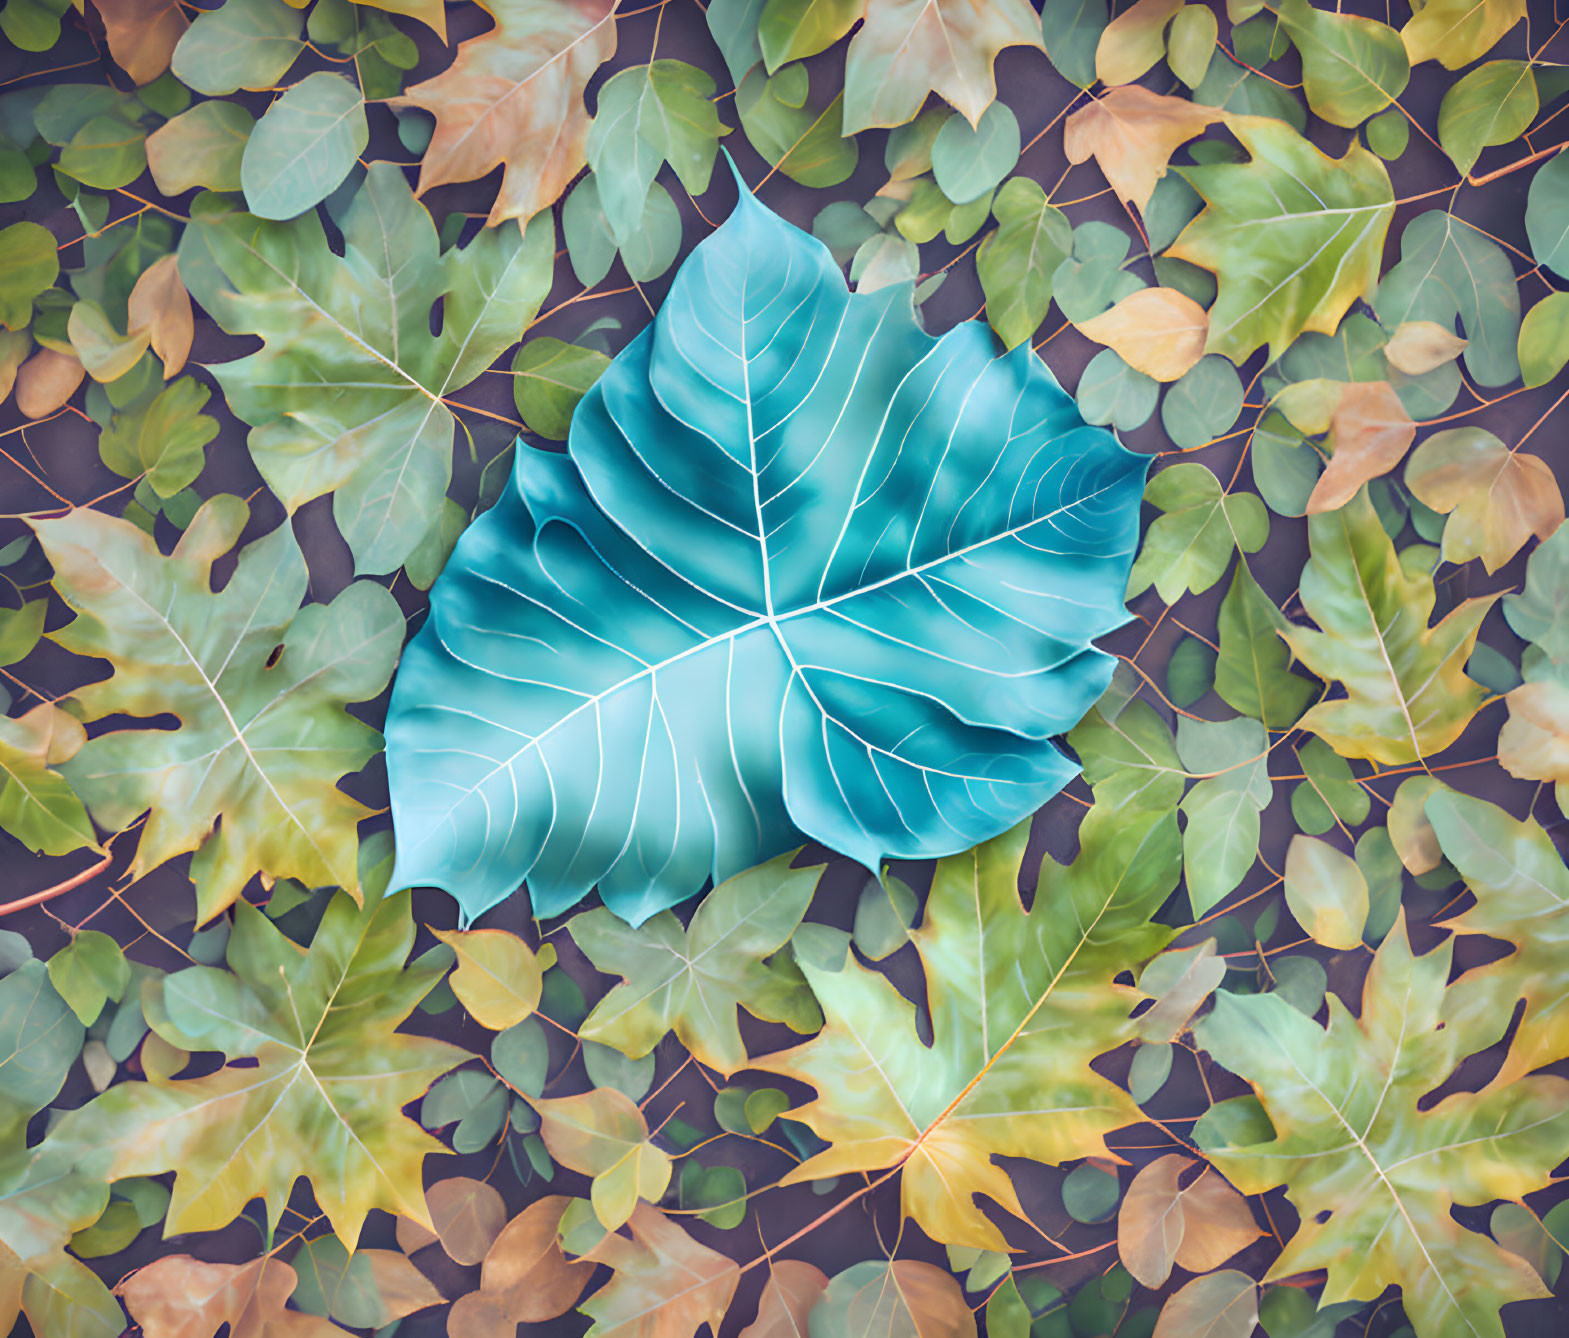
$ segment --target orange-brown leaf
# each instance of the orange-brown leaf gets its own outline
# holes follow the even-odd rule
[[[491,227],[511,218],[523,222],[552,204],[583,166],[590,118],[582,95],[597,68],[616,52],[616,31],[612,0],[482,0],[497,27],[460,45],[456,59],[444,73],[414,86],[389,104],[395,107],[420,106],[436,118],[436,129],[422,159],[419,194],[444,184],[478,179],[505,164],[502,186],[486,222]]]
[[[475,1265],[482,1262],[506,1224],[506,1208],[500,1193],[488,1183],[468,1177],[458,1176],[438,1182],[426,1191],[426,1197],[437,1236],[447,1254],[458,1264]]]
[[[740,1278],[738,1264],[701,1244],[652,1205],[640,1202],[629,1220],[633,1240],[611,1232],[584,1258],[609,1265],[614,1271],[613,1279],[579,1307],[596,1320],[602,1334],[628,1338],[688,1338],[707,1322],[716,1333]]]
[[[1117,1224],[1117,1247],[1123,1264],[1139,1284],[1152,1289],[1162,1287],[1169,1277],[1184,1235],[1185,1221],[1178,1181],[1182,1172],[1194,1163],[1180,1154],[1168,1154],[1143,1167],[1135,1177],[1119,1209]]]
[[[1069,117],[1064,129],[1064,152],[1070,163],[1079,164],[1094,156],[1104,176],[1120,199],[1144,210],[1175,149],[1204,130],[1210,123],[1224,118],[1224,112],[1182,98],[1159,95],[1135,84],[1110,88],[1103,96]]]
[[[1393,469],[1405,455],[1415,437],[1415,425],[1388,381],[1346,383],[1342,386],[1329,423],[1331,457],[1307,502],[1306,513],[1310,515],[1338,510],[1350,500],[1364,483]]]
[[[1173,288],[1153,287],[1134,292],[1104,313],[1078,325],[1079,332],[1094,341],[1111,347],[1129,366],[1159,381],[1168,382],[1178,379],[1202,357],[1208,329],[1208,314],[1195,301]]]
[[[176,374],[185,363],[193,342],[194,326],[190,298],[178,274],[176,257],[172,254],[160,258],[137,279],[128,300],[128,322],[130,332],[148,331],[152,350],[162,360],[165,380]]]
[[[41,349],[18,368],[15,383],[16,405],[26,418],[37,419],[46,417],[65,405],[84,378],[85,370],[80,360],[73,355],[60,353],[50,349]]]
[[[593,1263],[567,1260],[560,1248],[558,1235],[559,1221],[572,1200],[564,1195],[550,1195],[536,1201],[504,1227],[484,1257],[480,1288],[506,1312],[512,1323],[538,1323],[558,1317],[573,1307],[594,1272]]]
[[[190,24],[177,0],[93,0],[105,24],[105,33],[112,56],[138,86],[150,83],[167,70],[175,47]]]
[[[740,1333],[739,1338],[800,1338],[808,1332],[808,1315],[828,1284],[828,1277],[815,1266],[800,1260],[782,1260],[772,1265],[772,1271],[760,1297],[756,1319]]]
[[[1245,1198],[1212,1168],[1207,1168],[1195,1182],[1181,1193],[1185,1227],[1182,1240],[1176,1254],[1176,1264],[1194,1273],[1205,1273],[1216,1268],[1262,1235]]]
[[[241,1264],[206,1263],[184,1254],[165,1256],[130,1275],[118,1289],[145,1338],[209,1338],[226,1322],[232,1338],[329,1338],[344,1331],[324,1319],[284,1308],[298,1280],[294,1268],[272,1257]]]

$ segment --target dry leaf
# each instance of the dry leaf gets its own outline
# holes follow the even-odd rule
[[[1510,715],[1498,736],[1498,760],[1505,770],[1516,778],[1569,783],[1569,687],[1551,679],[1521,684],[1506,695]]]
[[[163,364],[165,380],[175,375],[185,363],[193,342],[194,326],[190,298],[178,274],[176,256],[172,254],[158,259],[137,280],[128,301],[128,323],[131,332],[147,331],[151,347]]]
[[[782,1260],[771,1265],[771,1272],[760,1297],[756,1319],[742,1331],[737,1338],[800,1338],[808,1333],[808,1315],[828,1284],[828,1277],[814,1265],[798,1260]]]
[[[1137,1173],[1120,1206],[1117,1222],[1117,1241],[1120,1258],[1130,1274],[1143,1286],[1153,1289],[1163,1286],[1169,1277],[1186,1228],[1178,1180],[1183,1171],[1195,1163],[1180,1154],[1168,1154],[1145,1166]]]
[[[574,1306],[595,1270],[592,1262],[568,1261],[560,1249],[558,1231],[561,1218],[572,1199],[552,1194],[536,1201],[504,1227],[485,1255],[481,1278],[481,1290],[501,1307],[512,1323],[538,1323],[558,1317]]]
[[[1405,455],[1415,437],[1415,425],[1388,381],[1340,383],[1339,393],[1329,421],[1331,456],[1307,503],[1306,514],[1311,515],[1338,510],[1352,498],[1364,483],[1393,469]]]
[[[32,420],[47,417],[66,404],[84,378],[85,371],[79,359],[72,355],[59,353],[51,349],[41,349],[18,368],[15,384],[16,405],[22,414]]]
[[[1409,375],[1418,376],[1454,360],[1468,345],[1469,341],[1454,334],[1453,330],[1433,321],[1423,320],[1401,323],[1385,345],[1385,356],[1390,365]]]
[[[503,183],[486,222],[489,227],[514,218],[522,223],[551,205],[583,167],[590,118],[583,100],[584,89],[600,65],[616,52],[616,31],[612,0],[483,0],[498,26],[461,44],[453,64],[444,73],[416,85],[388,103],[395,108],[418,106],[431,113],[438,123],[421,163],[418,194],[448,183],[476,180],[505,163]]]
[[[1138,0],[1135,4],[1112,20],[1102,31],[1096,50],[1095,65],[1097,79],[1108,86],[1127,84],[1145,74],[1165,53],[1164,27],[1182,7],[1185,0]]]
[[[323,1318],[285,1309],[286,1302],[298,1280],[294,1268],[271,1257],[240,1265],[203,1262],[184,1254],[165,1256],[131,1274],[118,1288],[132,1317],[147,1338],[210,1338],[226,1322],[232,1338],[330,1338],[345,1332]]]
[[[1206,107],[1183,98],[1158,95],[1136,84],[1110,88],[1102,97],[1068,117],[1064,131],[1064,151],[1070,163],[1081,164],[1093,155],[1119,199],[1145,208],[1175,149],[1224,116],[1222,109]]]
[[[1106,312],[1076,326],[1086,337],[1112,348],[1128,365],[1160,382],[1175,381],[1195,365],[1203,355],[1208,328],[1208,314],[1191,298],[1172,288],[1152,287],[1130,294]]]
[[[1173,1042],[1185,1030],[1195,1011],[1218,986],[1225,975],[1226,961],[1216,955],[1217,940],[1210,938],[1191,948],[1168,953],[1154,959],[1140,978],[1140,990],[1155,997],[1155,1004],[1137,1019],[1139,1034],[1143,1040],[1154,1043]],[[1180,968],[1173,976],[1171,967]]]
[[[1206,1168],[1199,1179],[1181,1193],[1185,1228],[1176,1256],[1176,1265],[1195,1273],[1208,1273],[1265,1234],[1257,1225],[1246,1199],[1213,1168]]]
[[[516,1332],[517,1325],[500,1299],[482,1291],[475,1291],[459,1296],[447,1314],[446,1329],[449,1338],[499,1338]]]
[[[93,0],[105,24],[105,33],[112,57],[138,86],[150,83],[167,71],[175,47],[190,24],[177,0]]]
[[[1459,563],[1480,556],[1490,574],[1508,562],[1533,534],[1539,539],[1549,538],[1566,516],[1561,488],[1551,468],[1539,458],[1507,447],[1498,437],[1480,428],[1464,427],[1440,432],[1425,440],[1412,456],[1404,475],[1409,489],[1429,508],[1449,515],[1441,542],[1444,560]]]
[[[716,1333],[737,1285],[741,1273],[735,1261],[704,1246],[653,1206],[641,1202],[629,1221],[634,1240],[611,1232],[584,1258],[609,1265],[615,1273],[610,1282],[587,1299],[579,1309],[596,1320],[602,1332],[622,1331],[643,1338],[689,1338],[706,1322]]]
[[[400,1252],[381,1249],[365,1249],[356,1252],[355,1257],[368,1260],[376,1296],[382,1307],[378,1328],[420,1310],[442,1303],[444,1299],[424,1275]]]
[[[1169,1298],[1159,1316],[1153,1338],[1246,1338],[1255,1332],[1258,1315],[1258,1289],[1252,1279],[1237,1271],[1229,1270],[1194,1279]]]

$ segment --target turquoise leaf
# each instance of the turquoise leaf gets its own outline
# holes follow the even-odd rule
[[[743,190],[736,211],[684,262],[658,318],[621,352],[575,411],[566,455],[519,445],[514,475],[500,502],[466,530],[431,594],[431,612],[399,667],[385,733],[398,857],[391,887],[442,886],[472,919],[527,882],[536,916],[561,914],[597,885],[606,906],[633,924],[810,837],[876,870],[883,860],[940,857],[992,838],[1038,808],[1078,771],[1052,739],[1074,725],[1107,686],[1114,661],[1089,643],[1121,623],[1147,461],[1089,425],[1027,344],[999,358],[986,324],[967,321],[935,340],[917,325],[909,283],[852,295],[825,245],[779,218]]]

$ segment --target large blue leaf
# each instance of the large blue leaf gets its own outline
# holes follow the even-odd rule
[[[576,409],[566,456],[520,447],[507,494],[462,536],[398,673],[386,730],[398,858],[392,886],[439,885],[474,917],[528,881],[536,915],[560,914],[597,884],[607,906],[634,923],[811,836],[875,869],[882,859],[948,855],[998,834],[1042,804],[1077,770],[1050,740],[1076,723],[1107,684],[1113,662],[1089,641],[1120,624],[1147,461],[1087,424],[1028,345],[998,358],[987,326],[970,321],[933,340],[915,323],[908,284],[850,296],[827,248],[744,194],[735,212],[685,263],[658,318],[624,350]]]

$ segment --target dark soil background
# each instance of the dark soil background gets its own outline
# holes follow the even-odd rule
[[[112,932],[136,959],[171,970],[187,962],[162,939],[188,943],[195,911],[186,858],[125,886],[126,840],[111,875],[4,921],[46,957],[67,940],[62,923]],[[837,1216],[787,1251],[832,1273],[899,1243],[900,1255],[945,1264],[943,1252],[910,1226],[900,1235],[896,1180]],[[95,425],[68,415],[2,443],[65,497],[84,503],[124,484],[99,461]],[[746,1259],[804,1226],[849,1189],[844,1181],[831,1196],[802,1185],[755,1198],[745,1226],[728,1232],[681,1219],[699,1240]],[[217,387],[206,409],[223,423],[196,490],[253,495],[249,540],[286,520],[249,460],[245,426],[229,415]],[[41,56],[0,45],[0,83],[125,80],[100,53],[102,36],[68,13],[62,43]],[[569,340],[605,316],[621,322],[610,343],[619,349],[657,310],[676,268],[636,292],[618,262],[600,288],[629,290],[568,306],[533,331]],[[1014,47],[997,60],[999,95],[1017,114],[1026,144],[1077,95],[1040,52]],[[867,201],[885,180],[882,131],[862,134],[860,168],[842,185],[812,191],[774,173],[758,192],[767,205],[804,229],[831,200]],[[98,1270],[110,1282],[165,1252],[190,1251],[209,1259],[250,1259],[258,1252],[258,1222],[245,1217],[220,1233],[160,1240],[152,1229]],[[1058,1193],[1065,1171],[1020,1162],[1012,1167],[1033,1220],[1076,1252],[1112,1239],[1116,1221],[1085,1227],[1069,1219]],[[303,507],[292,522],[311,568],[311,598],[328,601],[354,578],[326,496]],[[1493,762],[1444,773],[1447,781],[1523,816],[1530,810],[1563,846],[1569,833],[1548,789],[1511,779]],[[1453,212],[1522,249],[1529,170],[1459,192]],[[1158,684],[1182,632],[1169,617],[1149,636],[1162,607],[1153,589],[1132,602],[1133,621],[1101,644],[1137,660]],[[101,667],[43,644],[4,685],[21,711],[35,692],[52,699],[102,675]],[[1272,536],[1251,570],[1290,616],[1303,616],[1290,599],[1307,554],[1305,523],[1272,515]],[[724,90],[731,84],[696,2],[672,0],[660,26],[658,53],[703,67]],[[475,439],[473,459],[459,433],[452,495],[468,507],[477,496],[482,466],[511,444],[511,428],[476,414],[460,414]],[[80,224],[43,172],[39,191],[0,220],[33,219],[55,232],[65,268],[80,265]],[[972,260],[961,261],[922,312],[935,333],[977,315],[983,303]],[[1195,1055],[1180,1053],[1173,1077],[1148,1108],[1180,1131],[1207,1106]],[[818,850],[803,857],[831,862],[811,917],[849,928],[865,871]],[[1388,168],[1400,198],[1452,183],[1453,165],[1416,132],[1405,154]],[[27,532],[20,516],[55,504],[22,470],[0,459],[0,546]],[[22,897],[73,872],[0,834],[5,899]],[[670,183],[685,222],[683,256],[730,212],[736,192],[727,172],[716,170],[710,190],[695,202]],[[1467,596],[1521,587],[1525,553],[1489,579],[1477,563],[1440,569],[1439,614]],[[1515,396],[1467,420],[1515,443],[1564,387],[1560,383]],[[1504,1312],[1510,1338],[1569,1335],[1569,1268],[1553,1301],[1515,1305]],[[710,1086],[690,1067],[648,1107],[651,1126],[679,1106],[682,1120],[712,1129]],[[1037,815],[1031,854],[1072,855],[1081,805],[1063,795]],[[658,12],[653,8],[620,21],[617,56],[595,76],[588,101],[613,71],[648,60]],[[408,1026],[484,1054],[491,1035],[457,1009],[415,1013]],[[712,1159],[740,1166],[754,1189],[782,1176],[788,1163],[762,1145],[727,1139]],[[1430,923],[1460,889],[1427,894],[1406,878],[1405,904],[1415,948],[1425,951],[1442,936]],[[1457,76],[1430,64],[1416,68],[1402,103],[1432,130],[1441,97]],[[491,1176],[514,1213],[544,1191],[511,1141]],[[487,211],[499,176],[441,189],[423,198],[439,223],[451,211]],[[1498,701],[1483,709],[1443,763],[1490,758],[1506,708]],[[1327,970],[1331,988],[1357,1010],[1367,952],[1335,953],[1308,944]],[[1061,120],[1027,150],[1017,169],[1050,187],[1065,169]],[[1070,329],[1042,350],[1055,376],[1070,389],[1097,348]],[[1294,830],[1285,783],[1264,815],[1261,854],[1278,869]],[[199,314],[192,362],[217,364],[249,352],[256,342],[227,336]],[[1154,1125],[1135,1126],[1109,1140],[1135,1167],[1177,1147]],[[1569,408],[1534,435],[1531,447],[1564,479],[1569,473]],[[388,108],[371,105],[369,159],[409,162]],[[1392,1292],[1337,1332],[1381,1338],[1404,1324]],[[513,418],[511,376],[485,375],[457,398]],[[747,144],[727,98],[720,116],[737,129],[723,141],[748,183],[762,182],[769,166]],[[416,1259],[448,1297],[478,1286],[478,1270],[433,1263],[429,1250]],[[457,1174],[486,1176],[498,1151],[429,1160],[427,1182]],[[1045,1271],[1065,1291],[1115,1262],[1112,1248]],[[416,892],[415,920],[438,929],[456,926],[456,906],[443,892]],[[609,986],[559,933],[551,938],[590,1002]],[[1187,625],[1212,636],[1225,580],[1178,611]],[[479,923],[537,937],[522,896],[489,912]],[[346,786],[373,808],[387,805],[385,768],[379,758]],[[449,58],[426,29],[400,22],[421,44],[422,62],[407,84],[445,67]],[[1566,1],[1530,3],[1533,45],[1569,17]],[[451,45],[488,28],[490,20],[475,6],[449,7]],[[1479,1086],[1497,1069],[1498,1047],[1470,1061],[1443,1090]],[[749,1322],[762,1271],[746,1274],[722,1338]],[[1495,605],[1482,638],[1517,661],[1520,645]],[[1109,195],[1069,211],[1075,224],[1095,216],[1128,229],[1123,211]],[[398,1330],[406,1338],[445,1334],[444,1308],[411,1315]],[[1501,945],[1475,938],[1457,944],[1456,972],[1502,954]],[[1393,265],[1405,223],[1444,198],[1400,206],[1390,232],[1384,268]],[[1278,1246],[1267,1236],[1229,1264],[1261,1277]],[[1061,196],[1072,199],[1103,187],[1094,163],[1074,169]],[[1142,452],[1168,449],[1158,415],[1124,440]],[[390,585],[415,628],[424,614],[425,598],[401,576]],[[919,991],[919,965],[906,947],[887,966],[903,989]],[[1243,447],[1239,436],[1201,457],[1225,481]],[[753,1050],[785,1044],[793,1034],[742,1018]],[[822,89],[838,82],[843,44],[810,62]],[[1310,137],[1337,155],[1353,134],[1310,118]],[[519,1332],[570,1338],[589,1323],[576,1314]],[[1294,1212],[1278,1190],[1265,1198],[1270,1217],[1284,1236],[1295,1227]],[[686,1058],[673,1036],[661,1043],[655,1088]],[[393,1219],[374,1212],[362,1245],[392,1246]],[[547,308],[579,291],[563,253]],[[1243,1083],[1203,1061],[1216,1099],[1245,1090]],[[1010,1237],[1033,1263],[1052,1254],[1015,1222]],[[934,272],[962,249],[938,241],[922,249],[923,265]],[[92,1094],[79,1066],[56,1105],[75,1106]],[[1399,25],[1407,10],[1380,2],[1344,6]],[[1526,27],[1518,26],[1488,58],[1525,56]],[[1485,151],[1477,175],[1514,160],[1524,150],[1515,145]],[[1562,29],[1543,56],[1569,63],[1569,29]],[[551,1190],[587,1193],[582,1179],[559,1169]],[[550,1089],[554,1096],[585,1085],[580,1063]],[[1100,1061],[1108,1075],[1125,1079],[1130,1049]],[[1240,900],[1270,880],[1257,865],[1231,900]],[[1244,907],[1243,924],[1281,898],[1278,888]],[[48,580],[36,547],[22,577],[25,583]],[[1213,695],[1190,709],[1217,719],[1231,714]],[[930,865],[899,870],[919,892],[930,879]],[[1490,1210],[1457,1210],[1464,1225],[1483,1230]],[[1276,773],[1299,771],[1290,746],[1277,750]],[[0,407],[0,431],[25,422],[10,402]],[[386,696],[354,710],[379,726]],[[1187,920],[1186,896],[1180,890],[1168,910],[1173,924]],[[1540,1213],[1565,1196],[1557,1187],[1530,1200]],[[1277,944],[1298,937],[1282,903]],[[328,67],[306,52],[289,77]],[[1232,965],[1251,974],[1259,960],[1243,946]],[[569,1038],[555,1033],[558,1064],[570,1052]],[[1297,79],[1293,56],[1270,72]],[[129,189],[158,199],[147,176]],[[50,629],[70,616],[56,598]],[[1398,778],[1374,785],[1387,801]],[[294,1205],[312,1213],[303,1183]],[[159,521],[166,551],[177,533]],[[115,217],[137,207],[117,196]],[[217,567],[220,582],[232,571],[232,556]],[[117,511],[128,491],[100,504]],[[361,832],[391,825],[384,813]],[[417,953],[436,941],[422,929]],[[1213,926],[1177,940],[1197,943]],[[1541,294],[1527,282],[1524,306]],[[1148,257],[1134,268],[1151,280]],[[1241,371],[1247,381],[1263,353]]]

